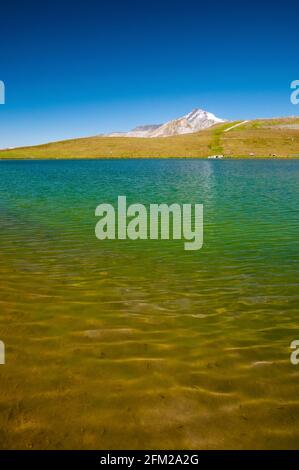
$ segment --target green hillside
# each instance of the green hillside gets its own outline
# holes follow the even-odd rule
[[[67,140],[30,147],[25,147],[0,151],[0,159],[51,159],[60,158],[64,159],[77,158],[169,158],[173,157],[190,158],[202,158],[218,152],[228,157],[237,158],[272,157],[299,158],[299,117],[287,118],[249,121],[234,128],[229,128],[241,122],[239,121],[216,125],[211,128],[197,133],[170,137],[148,138],[110,137],[98,136]]]

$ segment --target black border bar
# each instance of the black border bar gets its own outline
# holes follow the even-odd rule
[[[217,465],[219,469],[224,465],[234,468],[241,468],[245,466],[254,469],[254,465],[265,465],[272,468],[286,468],[286,465],[292,465],[289,470],[293,470],[295,463],[299,469],[299,451],[280,451],[256,450],[250,451],[226,450],[213,451],[207,450],[194,451],[186,450],[178,450],[174,451],[168,450],[149,450],[151,451],[141,450],[136,451],[130,450],[105,451],[101,450],[84,451],[78,450],[69,451],[49,450],[42,451],[40,450],[21,451],[3,450],[0,453],[0,462],[1,468],[7,468],[12,464],[35,464],[40,468],[45,466],[54,470],[53,466],[57,464],[65,464],[74,463],[85,470],[89,468],[115,467],[128,468],[150,468],[157,465],[162,468],[180,465],[184,468],[211,468]]]

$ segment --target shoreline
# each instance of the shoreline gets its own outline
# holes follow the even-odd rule
[[[91,157],[93,156],[83,157],[44,157],[46,158],[36,157],[28,158],[28,157],[2,158],[0,156],[0,162],[29,161],[27,162],[54,161],[62,161],[105,160],[160,160],[195,160],[224,161],[245,160],[252,161],[263,160],[280,161],[285,160],[289,161],[294,160],[299,160],[299,155],[297,156],[281,156],[277,157],[263,156],[258,157],[246,156],[226,157],[219,159],[211,159],[208,157],[196,157],[188,156],[174,157],[162,156],[154,157],[156,156],[134,157],[122,157],[114,156],[116,157],[107,156]]]

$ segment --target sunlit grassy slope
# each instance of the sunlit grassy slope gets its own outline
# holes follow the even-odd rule
[[[273,156],[291,158],[299,158],[299,117],[287,118],[250,121],[226,132],[225,131],[240,121],[238,121],[217,125],[207,130],[192,134],[169,137],[149,138],[109,137],[98,136],[55,142],[37,146],[12,149],[0,151],[0,159],[15,159],[94,158],[149,158],[192,157],[196,158],[205,157],[218,152],[228,157],[241,158],[266,157]]]

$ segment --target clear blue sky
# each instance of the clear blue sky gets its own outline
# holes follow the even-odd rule
[[[99,0],[69,1],[62,0],[26,1],[10,1],[0,5],[1,22],[0,33],[0,79],[6,84],[6,104],[0,106],[0,147],[31,144],[79,136],[92,135],[115,130],[127,130],[139,124],[159,123],[186,113],[195,107],[204,108],[223,118],[236,119],[298,114],[299,106],[290,105],[290,82],[299,78],[299,9],[298,2],[260,2],[204,1],[132,1],[128,0],[103,2]]]

